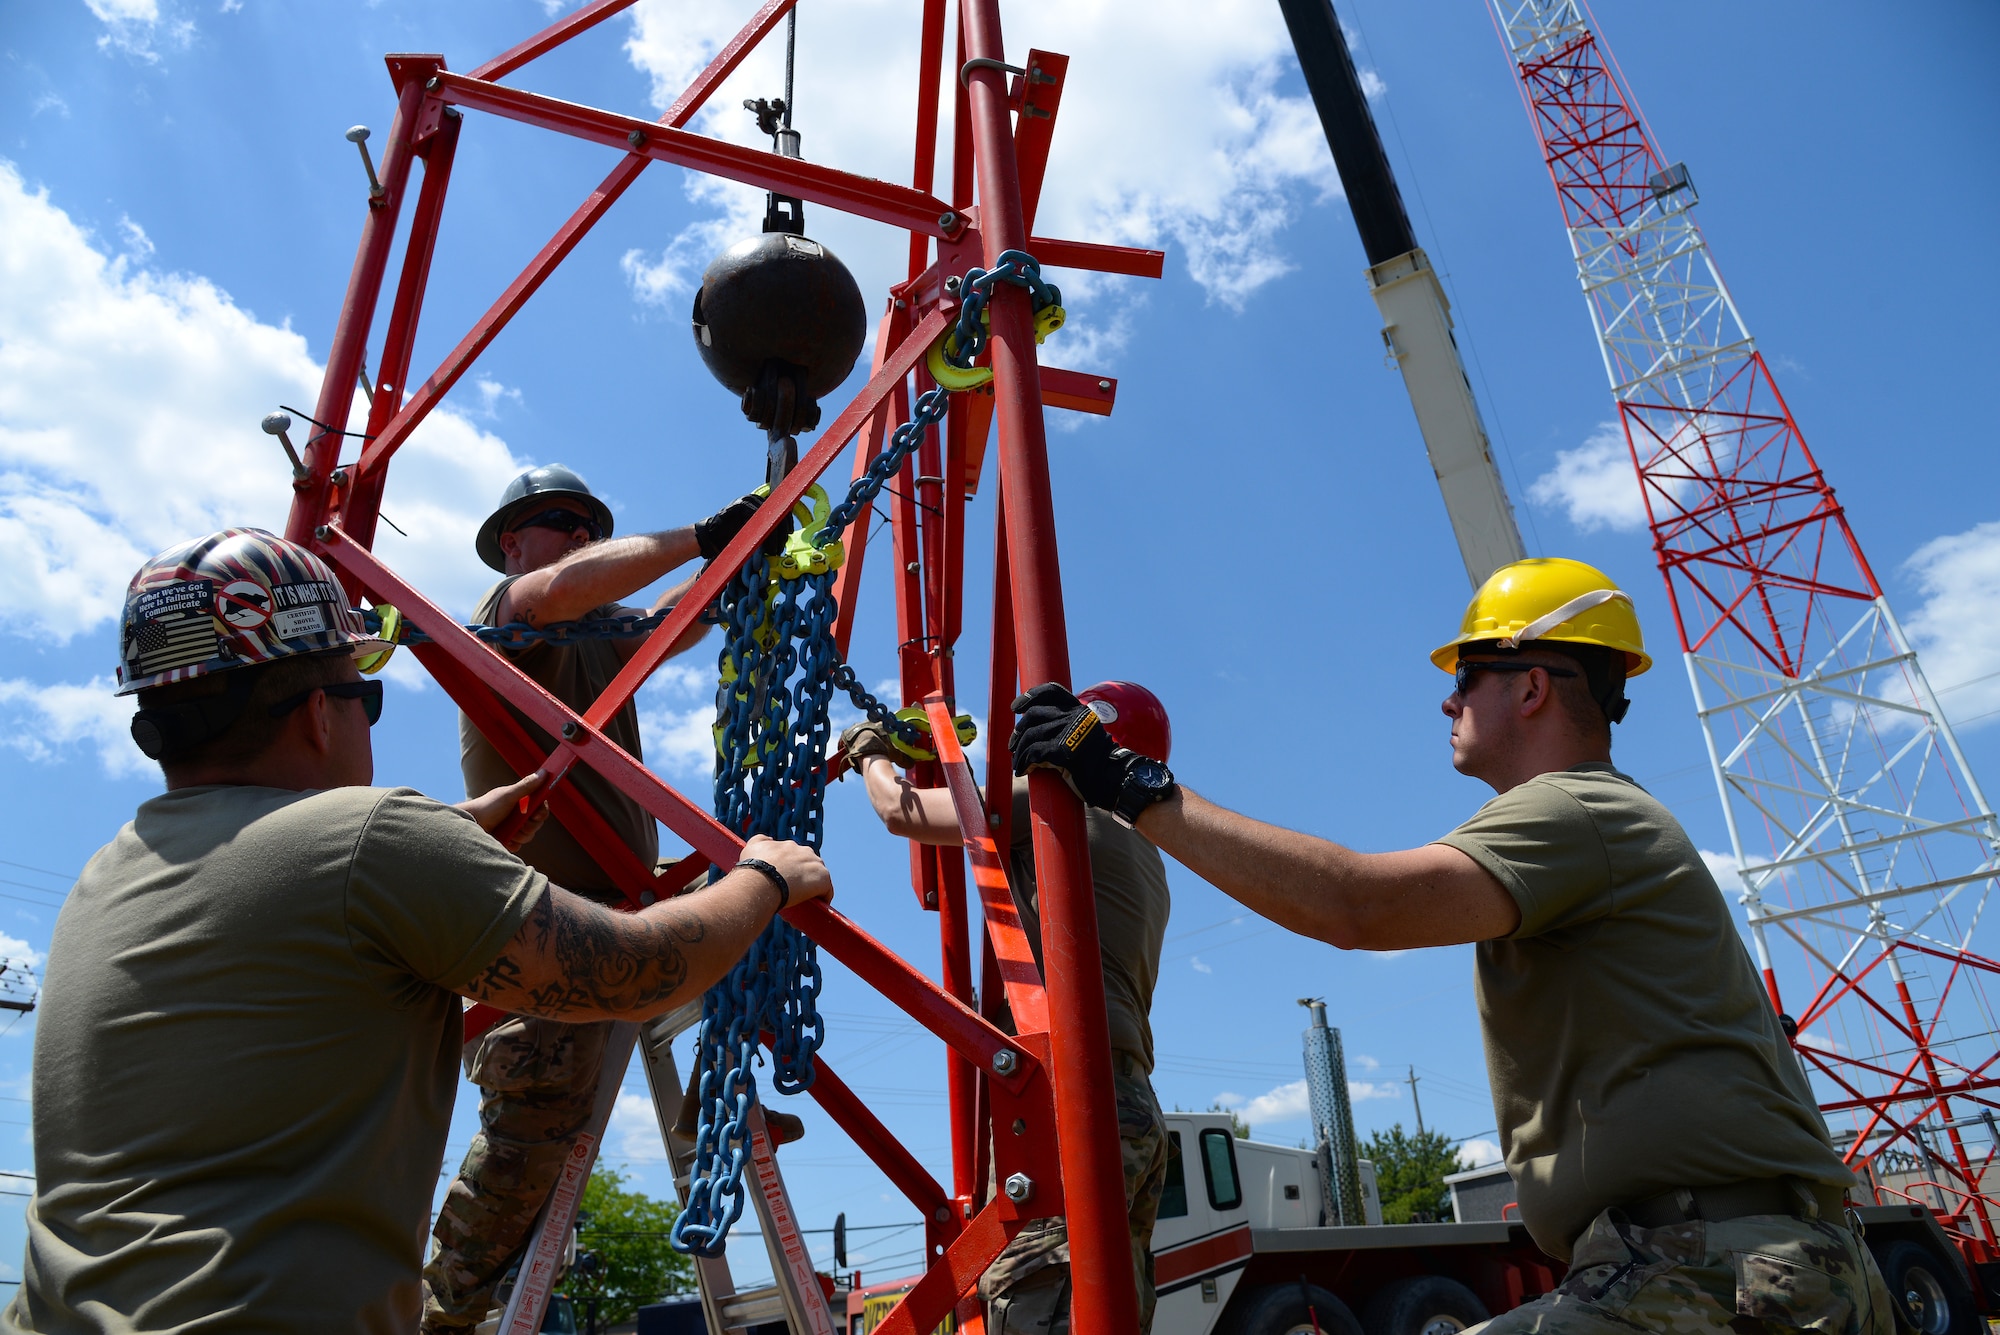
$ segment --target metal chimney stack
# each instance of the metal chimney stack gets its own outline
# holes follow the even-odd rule
[[[1298,1002],[1311,1013],[1312,1025],[1304,1033],[1304,1058],[1327,1225],[1360,1226],[1366,1222],[1365,1203],[1360,1182],[1357,1150],[1340,1031],[1328,1027],[1324,1000],[1305,998]]]

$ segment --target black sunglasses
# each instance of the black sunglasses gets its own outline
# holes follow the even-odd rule
[[[508,531],[513,532],[525,528],[540,527],[567,534],[580,530],[585,531],[593,542],[602,539],[602,528],[596,520],[569,510],[558,508],[552,508],[510,525]]]
[[[1564,677],[1575,677],[1580,674],[1573,670],[1541,664],[1512,661],[1468,661],[1460,658],[1454,672],[1455,691],[1461,697],[1465,696],[1476,674],[1483,671],[1508,672],[1525,672],[1539,667],[1551,676]]]
[[[383,683],[378,680],[337,683],[312,687],[272,706],[269,711],[270,717],[280,718],[301,707],[315,692],[324,691],[328,696],[344,699],[357,699],[362,701],[368,724],[372,727],[380,720],[383,706]]]

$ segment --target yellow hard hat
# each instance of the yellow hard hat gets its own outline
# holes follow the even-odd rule
[[[1496,642],[1507,649],[1532,640],[1589,644],[1623,651],[1629,676],[1641,675],[1651,667],[1632,600],[1604,573],[1585,563],[1565,558],[1528,558],[1500,567],[1480,586],[1465,610],[1459,635],[1430,655],[1434,664],[1448,673],[1456,670],[1459,646],[1475,642]]]

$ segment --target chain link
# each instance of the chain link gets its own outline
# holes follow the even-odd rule
[[[991,271],[975,267],[967,271],[959,286],[961,305],[957,324],[943,349],[944,360],[962,370],[970,370],[976,357],[984,350],[989,337],[985,313],[993,285],[1003,280],[1027,288],[1031,294],[1033,310],[1037,313],[1062,305],[1060,289],[1042,280],[1037,262],[1025,252],[1011,249],[1001,253]]]

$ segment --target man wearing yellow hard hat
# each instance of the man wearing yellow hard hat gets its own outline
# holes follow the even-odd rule
[[[1845,1213],[1844,1193],[1856,1180],[1832,1148],[1808,1085],[1700,852],[1670,812],[1611,763],[1611,726],[1626,715],[1625,681],[1651,668],[1632,601],[1606,574],[1575,560],[1536,557],[1500,568],[1472,597],[1458,635],[1430,656],[1454,681],[1445,702],[1456,770],[1489,783],[1498,795],[1455,830],[1420,848],[1371,855],[1218,808],[1178,783],[1162,763],[1119,749],[1065,689],[1043,684],[1016,701],[1015,770],[1056,769],[1089,805],[1112,811],[1199,875],[1275,923],[1346,949],[1385,950],[1476,942],[1476,990],[1498,1127],[1524,1223],[1541,1248],[1571,1265],[1558,1289],[1486,1323],[1487,1335],[1812,1329],[1824,1335],[1892,1335],[1894,1318],[1881,1278]]]

